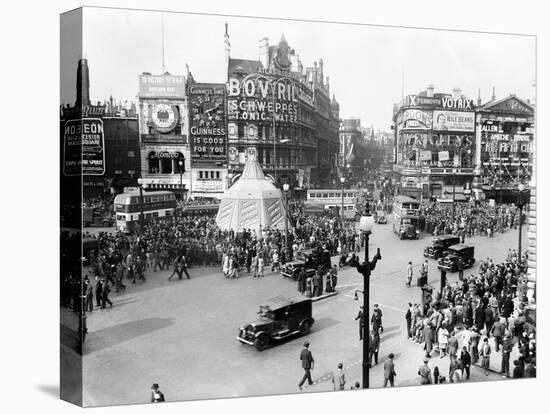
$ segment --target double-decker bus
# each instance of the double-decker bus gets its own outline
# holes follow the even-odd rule
[[[114,202],[116,218],[116,224],[117,230],[129,233],[133,232],[139,223],[141,211],[140,198],[140,193],[124,193],[116,195]],[[143,192],[143,208],[144,222],[154,219],[165,219],[173,216],[176,205],[176,198],[173,192],[167,191],[156,191],[152,192]]]
[[[305,203],[306,210],[310,206],[322,206],[325,210],[329,210],[335,213],[342,208],[342,190],[336,189],[310,189],[307,193],[307,199]],[[344,208],[343,215],[345,219],[357,219],[360,215],[357,210],[358,194],[358,189],[343,189],[343,210]]]
[[[418,239],[420,231],[420,221],[421,217],[420,206],[420,202],[408,196],[397,196],[394,198],[393,209],[393,215],[394,219],[393,228],[394,233],[400,236],[400,239],[408,238],[411,239]]]

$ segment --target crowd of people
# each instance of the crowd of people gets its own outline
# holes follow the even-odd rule
[[[425,217],[424,231],[435,236],[443,234],[459,234],[463,239],[467,237],[471,238],[475,235],[484,235],[492,238],[496,232],[503,232],[507,229],[516,228],[519,222],[519,209],[513,204],[502,204],[498,206],[491,206],[488,201],[478,202],[459,203],[455,203],[454,214],[452,204],[441,203],[432,201],[424,200],[421,204],[421,215]]]
[[[424,364],[418,372],[422,384],[437,383],[447,380],[451,382],[470,379],[470,366],[478,363],[488,376],[492,352],[501,353],[501,362],[500,373],[505,377],[521,378],[535,376],[536,368],[536,328],[528,309],[526,263],[518,259],[516,252],[510,250],[507,259],[502,263],[494,263],[492,259],[484,259],[480,265],[479,273],[466,276],[462,282],[447,283],[440,292],[435,295],[432,301],[423,305],[410,303],[406,315],[408,337],[413,341],[423,346]],[[446,377],[436,365],[433,370],[427,366],[433,353],[439,351],[439,358],[449,358],[449,371]],[[519,357],[513,361],[514,369],[510,369],[510,355],[516,346]]]

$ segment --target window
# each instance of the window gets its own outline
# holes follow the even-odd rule
[[[151,151],[148,155],[148,172],[151,174],[156,174],[160,172],[160,165],[158,157],[155,151]]]
[[[199,171],[198,174],[199,179],[203,179],[203,171]]]
[[[216,171],[216,179],[220,179],[220,171]]]
[[[131,158],[135,156],[135,152],[133,150],[129,150],[128,153],[128,157]]]
[[[166,216],[171,216],[171,211],[170,210],[166,210],[165,213]]]
[[[123,215],[117,215],[116,220],[119,221],[125,221],[126,219],[127,218]]]
[[[159,214],[158,212],[153,212],[152,214],[154,218],[158,218]]]

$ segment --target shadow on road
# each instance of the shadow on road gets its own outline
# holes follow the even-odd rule
[[[111,327],[88,333],[87,339],[84,345],[84,354],[88,354],[135,338],[168,327],[174,323],[174,318],[148,318],[135,321],[128,322],[116,325]]]
[[[57,384],[40,384],[36,386],[36,389],[44,394],[56,399],[58,399],[60,395],[59,392],[59,385]]]
[[[380,340],[383,345],[384,341],[388,341],[388,340],[398,336],[403,334],[399,332],[395,332],[385,335],[386,330],[383,332],[385,333],[380,336]]]

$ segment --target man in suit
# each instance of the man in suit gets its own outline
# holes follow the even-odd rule
[[[369,365],[372,366],[372,360],[374,356],[375,365],[379,364],[378,363],[378,357],[380,342],[380,337],[378,331],[373,330],[370,334],[369,345]]]
[[[412,314],[412,305],[413,304],[409,303],[409,308],[408,308],[405,316],[407,327],[407,338],[411,338],[412,336],[411,328]]]
[[[506,331],[502,344],[502,349],[501,374],[505,377],[509,377],[510,373],[510,366],[509,364],[510,360],[510,356],[513,346],[513,342],[512,337],[509,331]]]
[[[363,312],[364,308],[365,307],[361,306],[359,311],[355,319],[355,320],[359,320],[359,336],[360,340],[363,340],[364,322],[364,314]]]
[[[464,378],[464,371],[466,371],[466,379],[469,379],[470,377],[471,356],[468,351],[466,346],[463,346],[460,356],[461,374],[462,378]]]
[[[391,353],[388,356],[388,360],[385,361],[384,366],[384,382],[383,387],[386,387],[389,380],[389,382],[391,387],[394,387],[394,378],[396,375],[396,371],[395,373],[393,358],[394,360],[394,355],[395,354]]]
[[[302,350],[300,354],[300,359],[302,363],[302,367],[305,372],[303,377],[299,384],[299,389],[301,390],[304,383],[307,379],[309,386],[314,385],[312,380],[310,371],[314,368],[314,360],[311,352],[309,349],[309,343],[310,342],[306,341]]]
[[[491,331],[489,332],[493,335],[495,343],[495,349],[498,353],[503,342],[503,339],[506,328],[503,319],[498,319],[493,325]]]

